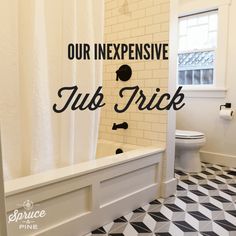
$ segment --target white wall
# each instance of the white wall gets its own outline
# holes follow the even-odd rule
[[[229,25],[228,47],[228,51],[226,73],[226,81],[227,93],[225,98],[185,98],[186,105],[183,109],[177,112],[177,128],[180,129],[194,130],[201,131],[205,133],[207,138],[207,143],[203,149],[204,151],[223,154],[224,155],[230,155],[236,157],[236,116],[231,122],[226,122],[219,118],[219,106],[227,102],[231,102],[234,110],[236,110],[236,68],[235,64],[236,52],[236,34],[235,30],[236,14],[236,1],[232,1],[230,8]],[[179,3],[184,5],[184,0]]]

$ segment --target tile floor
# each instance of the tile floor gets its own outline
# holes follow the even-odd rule
[[[178,183],[176,195],[172,196],[167,199],[161,199],[155,200],[144,206],[139,208],[127,215],[120,217],[113,222],[97,229],[86,236],[100,236],[104,235],[115,236],[150,236],[154,235],[167,236],[193,236],[197,235],[206,236],[236,236],[236,177],[229,174],[229,171],[236,171],[236,169],[212,164],[202,163],[203,168],[201,173],[197,174],[187,174],[177,170],[175,174],[178,179]]]

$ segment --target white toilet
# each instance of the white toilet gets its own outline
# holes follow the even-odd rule
[[[199,132],[194,131],[176,130],[175,143],[176,150],[175,151],[175,168],[182,171],[187,172],[201,172],[200,152],[199,154],[199,152],[201,147],[203,147],[206,142],[206,139],[204,134]]]

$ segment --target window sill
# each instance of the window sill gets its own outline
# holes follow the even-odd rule
[[[226,97],[227,89],[225,88],[188,88],[184,86],[183,87],[182,92],[184,93],[185,97],[190,98],[224,98]]]

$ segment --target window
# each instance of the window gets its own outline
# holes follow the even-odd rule
[[[215,84],[215,67],[217,43],[218,27],[218,10],[206,11],[208,12],[199,13],[182,17],[179,18],[179,38],[178,61],[178,84],[188,86],[206,86]]]

